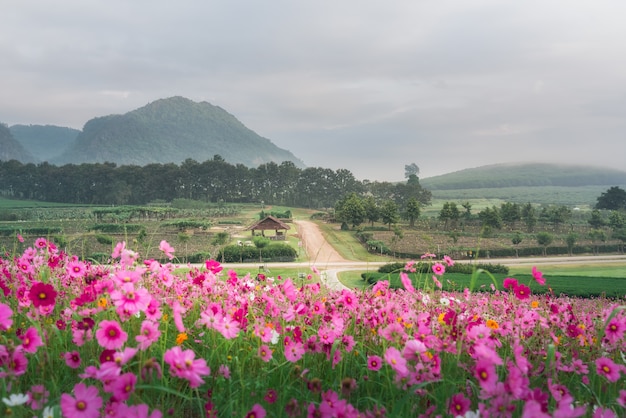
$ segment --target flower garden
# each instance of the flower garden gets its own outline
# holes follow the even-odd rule
[[[437,262],[420,288],[408,277],[414,262],[408,262],[401,274],[403,289],[393,290],[385,280],[366,290],[329,291],[316,280],[317,269],[302,284],[285,277],[240,276],[210,259],[203,266],[178,269],[175,264],[143,259],[122,242],[115,247],[110,265],[91,264],[58,250],[54,243],[40,237],[25,253],[0,257],[0,415],[20,417],[335,417],[617,417],[626,415],[626,315],[624,299],[555,297],[548,293],[534,296],[527,284],[512,278],[494,284],[492,292],[443,292],[437,286],[452,258]],[[174,248],[164,241],[159,248],[172,261]],[[532,269],[535,282],[548,285],[540,271]]]

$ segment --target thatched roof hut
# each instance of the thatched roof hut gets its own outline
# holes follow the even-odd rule
[[[285,235],[284,231],[290,230],[292,228],[284,222],[273,216],[266,216],[265,218],[255,223],[247,228],[245,229],[252,231],[252,234],[255,235],[255,231],[261,231],[261,235],[265,236],[264,232],[267,230],[275,230],[275,236],[270,236],[270,239],[284,239]]]

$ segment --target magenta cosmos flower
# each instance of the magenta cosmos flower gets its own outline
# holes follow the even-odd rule
[[[206,376],[210,375],[210,368],[206,365],[206,361],[203,359],[195,359],[195,353],[190,349],[183,351],[180,347],[176,346],[164,352],[164,361],[170,365],[170,371],[171,375],[188,380],[190,388],[195,388],[204,383],[201,376]]]
[[[22,342],[22,349],[26,352],[31,353],[35,353],[39,347],[43,345],[42,340],[36,328],[31,327],[19,337]]]
[[[471,403],[469,399],[465,397],[462,393],[457,393],[450,398],[449,411],[450,414],[455,417],[460,416],[464,416],[469,410]]]
[[[374,371],[379,371],[382,366],[382,358],[376,355],[370,355],[372,356],[368,356],[368,361],[367,359],[368,365],[368,369]]]
[[[259,404],[255,404],[252,408],[245,416],[245,418],[265,418],[266,414],[266,412],[264,408]]]
[[[98,389],[94,386],[87,386],[83,383],[79,383],[73,388],[74,397],[68,394],[62,394],[60,404],[63,416],[67,418],[100,418],[100,409],[103,402],[98,393]]]
[[[514,292],[516,297],[521,300],[524,300],[529,298],[531,294],[530,288],[527,286],[523,284],[519,284],[518,286],[514,288]]]
[[[620,367],[616,364],[609,358],[605,357],[601,357],[596,360],[596,372],[600,375],[604,376],[611,382],[616,382],[620,377]]]
[[[52,285],[39,282],[35,282],[31,288],[28,296],[34,306],[38,308],[42,306],[47,306],[54,305],[57,293]]]
[[[545,285],[546,281],[546,280],[543,276],[542,272],[538,270],[537,270],[536,266],[533,266],[532,269],[532,273],[533,277],[537,283],[541,285]]]
[[[96,332],[96,337],[99,344],[104,348],[114,350],[122,347],[127,340],[128,335],[121,327],[117,321],[105,320],[100,322],[98,330]]]
[[[4,331],[8,330],[11,326],[13,322],[11,318],[13,312],[9,306],[3,303],[0,303],[0,330]]]
[[[443,264],[439,263],[435,263],[432,267],[433,272],[436,274],[440,276],[444,274],[445,272],[445,267]]]

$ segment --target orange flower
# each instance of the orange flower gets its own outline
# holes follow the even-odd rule
[[[106,308],[108,304],[108,302],[106,298],[103,297],[99,299],[97,305],[101,308]]]
[[[184,333],[180,333],[177,335],[176,342],[177,345],[181,345],[182,343],[188,339],[188,338],[187,334],[183,332]]]
[[[496,330],[499,328],[499,323],[498,325],[497,321],[489,319],[489,320],[486,321],[486,326],[491,329]]]

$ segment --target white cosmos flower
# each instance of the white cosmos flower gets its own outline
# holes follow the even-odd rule
[[[447,298],[443,297],[440,299],[440,303],[445,306],[447,307],[450,306],[450,300]]]
[[[2,398],[3,403],[8,406],[16,406],[25,404],[28,400],[29,399],[28,395],[22,394],[12,394],[7,398]]]
[[[42,418],[54,418],[54,410],[52,407],[48,406],[46,407],[45,407],[43,411]]]

